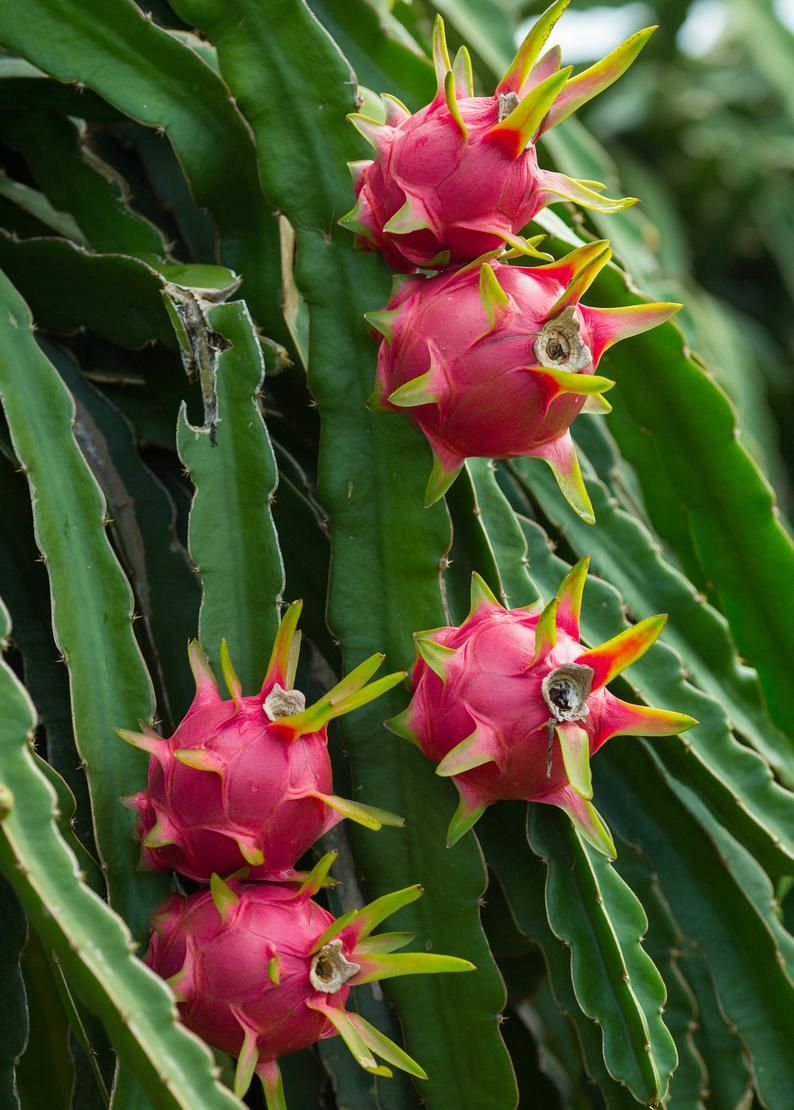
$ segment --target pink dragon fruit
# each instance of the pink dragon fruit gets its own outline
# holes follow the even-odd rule
[[[661,324],[681,307],[675,304],[646,304],[610,309],[589,308],[578,301],[611,256],[607,241],[586,244],[555,263],[530,268],[505,264],[490,258],[429,278],[418,276],[398,279],[387,309],[367,314],[368,323],[383,336],[379,354],[376,389],[371,400],[376,407],[405,410],[428,438],[435,460],[425,496],[428,506],[440,498],[455,479],[467,457],[540,457],[548,463],[569,503],[586,521],[593,522],[592,507],[584,486],[569,428],[579,411],[608,412],[611,407],[601,395],[615,383],[594,373],[604,351],[613,343]]]
[[[448,844],[453,844],[477,822],[487,806],[500,799],[521,799],[555,805],[564,810],[584,838],[604,854],[614,857],[614,843],[593,805],[590,758],[610,738],[617,735],[659,736],[677,734],[697,723],[687,715],[625,703],[605,689],[606,684],[643,654],[661,634],[666,616],[648,617],[597,648],[587,649],[579,641],[580,608],[589,559],[584,557],[565,577],[555,598],[539,613],[539,606],[504,610],[479,576],[473,575],[471,611],[461,627],[447,627],[416,634],[417,658],[412,677],[413,697],[407,709],[386,726],[417,745],[437,765],[436,774],[453,778],[461,800],[449,827]]]
[[[285,1107],[277,1058],[339,1033],[361,1067],[378,1076],[392,1076],[389,1068],[377,1064],[374,1055],[419,1078],[428,1078],[416,1062],[358,1014],[344,1010],[351,986],[405,974],[472,971],[474,966],[466,960],[424,952],[392,954],[411,940],[413,933],[369,934],[389,915],[419,898],[423,891],[418,885],[393,893],[335,919],[311,897],[323,884],[337,853],[327,853],[299,889],[277,884],[253,884],[233,880],[227,884],[214,875],[210,889],[187,897],[173,895],[152,918],[153,936],[145,961],[172,986],[183,1022],[211,1045],[238,1057],[234,1093],[243,1097],[255,1071],[263,1081],[270,1110]]]
[[[529,32],[493,96],[475,98],[469,54],[464,46],[450,65],[442,19],[438,16],[432,40],[438,91],[433,101],[414,115],[394,96],[383,95],[383,121],[356,112],[348,117],[377,153],[374,160],[349,163],[357,197],[355,208],[339,221],[355,233],[359,247],[380,250],[390,265],[399,270],[432,269],[469,261],[508,243],[530,250],[517,235],[543,206],[566,199],[606,214],[636,203],[635,198],[613,199],[601,195],[603,183],[577,180],[538,167],[535,140],[615,81],[631,64],[655,28],[639,31],[604,59],[572,78],[572,66],[561,70],[558,47],[536,59],[569,0],[555,0]]]
[[[398,683],[404,675],[398,672],[365,686],[384,658],[374,654],[309,709],[301,692],[293,688],[300,638],[296,631],[302,603],[296,601],[284,614],[261,691],[245,698],[223,642],[220,657],[231,700],[222,699],[207,660],[197,641],[189,646],[189,657],[197,685],[194,701],[170,740],[148,730],[139,734],[117,729],[122,738],[151,755],[147,789],[124,801],[137,811],[143,868],[177,871],[199,882],[209,882],[210,873],[229,874],[247,865],[252,879],[285,879],[297,877],[292,865],[321,836],[345,816],[375,830],[385,825],[402,826],[401,817],[334,795],[326,729],[329,720],[363,705]]]

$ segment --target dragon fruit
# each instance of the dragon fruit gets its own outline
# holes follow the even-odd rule
[[[556,0],[532,27],[492,97],[474,97],[469,51],[462,47],[451,65],[441,16],[436,21],[433,38],[433,54],[438,90],[432,102],[413,116],[399,100],[387,94],[382,97],[383,121],[356,112],[348,117],[376,152],[374,160],[350,162],[357,199],[354,209],[339,221],[356,234],[358,247],[381,251],[389,264],[397,270],[436,269],[472,260],[507,243],[532,251],[516,234],[547,204],[566,199],[603,213],[613,213],[637,202],[635,198],[614,199],[602,196],[603,183],[570,179],[562,173],[539,169],[535,140],[611,84],[628,68],[656,28],[640,30],[605,58],[573,78],[571,66],[561,70],[558,47],[537,58],[569,0]]]
[[[592,803],[590,757],[615,735],[663,736],[679,733],[697,723],[688,715],[625,703],[605,689],[606,684],[643,654],[661,634],[666,616],[648,617],[598,647],[587,649],[578,640],[581,603],[589,560],[584,557],[565,577],[556,595],[545,608],[503,609],[479,575],[473,575],[471,611],[461,627],[447,627],[415,634],[417,657],[412,677],[413,697],[407,709],[386,726],[417,745],[437,765],[436,773],[454,780],[461,800],[449,827],[448,844],[453,844],[475,824],[487,806],[500,799],[520,799],[554,805],[565,811],[584,839],[610,858],[615,856],[613,840]]]
[[[196,683],[195,699],[170,740],[149,730],[139,733],[117,730],[122,738],[151,755],[147,788],[124,801],[137,812],[143,868],[176,871],[205,884],[213,872],[228,875],[247,865],[251,878],[288,880],[297,877],[292,865],[321,836],[345,816],[375,830],[385,825],[402,826],[401,817],[334,795],[326,729],[329,720],[363,705],[398,683],[405,674],[399,672],[365,685],[384,659],[374,654],[314,705],[306,709],[304,695],[293,687],[300,640],[296,628],[302,605],[296,601],[284,614],[261,691],[244,697],[224,642],[221,646],[221,663],[231,699],[222,699],[207,660],[197,641],[189,645],[189,657]]]
[[[676,304],[645,304],[609,309],[589,308],[578,301],[612,255],[607,242],[602,240],[585,245],[553,263],[532,268],[506,264],[490,258],[429,278],[418,276],[399,279],[386,309],[366,314],[371,327],[382,335],[373,406],[394,410],[404,408],[428,439],[435,459],[425,497],[428,505],[439,499],[453,482],[467,457],[540,457],[548,463],[569,503],[588,522],[593,523],[592,507],[583,482],[569,428],[579,411],[608,412],[611,407],[602,395],[615,383],[594,373],[604,351],[613,343],[661,324],[681,307]]]
[[[394,954],[414,937],[412,933],[369,934],[389,915],[419,898],[423,888],[413,885],[335,919],[311,897],[321,888],[337,853],[325,855],[299,889],[280,884],[256,884],[232,880],[226,883],[213,875],[210,891],[170,898],[152,918],[153,934],[145,962],[169,983],[177,999],[182,1021],[211,1045],[238,1057],[234,1090],[242,1098],[256,1071],[263,1081],[270,1110],[285,1107],[277,1058],[339,1033],[361,1067],[375,1075],[390,1077],[390,1069],[376,1063],[375,1056],[419,1078],[428,1078],[420,1066],[361,1016],[344,1008],[352,986],[399,975],[474,970],[467,960],[425,952]]]

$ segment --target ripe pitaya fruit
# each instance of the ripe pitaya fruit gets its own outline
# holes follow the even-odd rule
[[[377,384],[371,403],[390,409],[404,408],[426,436],[433,451],[434,463],[426,493],[426,505],[437,501],[451,485],[467,457],[540,457],[550,465],[565,497],[581,517],[593,523],[592,507],[584,486],[569,427],[580,411],[609,412],[611,407],[601,395],[615,383],[594,373],[603,352],[613,343],[663,323],[681,307],[676,304],[649,304],[607,309],[589,308],[578,301],[612,255],[607,242],[602,240],[583,246],[555,263],[531,268],[505,264],[491,258],[430,278],[419,276],[400,279],[385,310],[367,314],[368,323],[383,336],[378,359]]]
[[[361,1016],[344,1010],[351,986],[405,974],[469,971],[474,966],[466,960],[424,952],[391,954],[411,941],[411,933],[370,934],[386,917],[419,898],[423,890],[417,885],[385,896],[336,920],[311,897],[323,884],[336,854],[327,854],[299,889],[277,884],[254,884],[233,880],[227,884],[213,875],[211,889],[188,896],[172,896],[152,918],[153,936],[145,961],[173,987],[183,1022],[208,1043],[239,1058],[233,1089],[242,1098],[255,1072],[262,1078],[270,1110],[285,1107],[277,1058],[339,1033],[359,1065],[377,1076],[392,1076],[389,1068],[376,1064],[375,1055],[418,1078],[428,1078],[420,1066]]]
[[[529,32],[493,96],[475,98],[469,54],[464,46],[450,65],[442,19],[438,16],[433,37],[433,55],[438,87],[434,101],[413,116],[399,100],[387,94],[382,99],[385,119],[381,121],[356,112],[348,118],[375,149],[375,160],[350,163],[357,199],[354,209],[339,221],[355,233],[360,247],[379,250],[394,269],[439,268],[472,260],[507,243],[523,245],[517,233],[547,204],[566,199],[603,213],[613,213],[637,202],[635,198],[613,199],[601,195],[602,183],[573,180],[563,174],[539,169],[534,141],[612,83],[629,67],[655,28],[639,31],[604,59],[572,78],[572,66],[561,70],[559,48],[550,49],[539,61],[538,55],[569,0],[555,0]]]
[[[404,675],[398,672],[365,686],[384,658],[374,654],[309,709],[301,692],[293,689],[300,639],[296,631],[302,603],[296,601],[284,614],[260,693],[244,697],[224,642],[221,646],[221,661],[231,700],[222,699],[205,655],[196,641],[189,646],[189,657],[197,685],[195,699],[173,736],[167,740],[149,730],[139,733],[117,730],[123,739],[151,754],[147,789],[125,800],[138,814],[138,832],[142,839],[141,865],[146,868],[177,871],[199,882],[208,882],[212,872],[227,875],[247,865],[251,878],[285,880],[296,877],[292,866],[311,845],[345,816],[373,829],[404,824],[401,817],[334,795],[326,729],[329,720],[362,706],[399,682]]]
[[[454,779],[461,801],[449,827],[448,844],[453,844],[477,822],[487,806],[500,799],[521,799],[555,805],[566,812],[582,836],[602,853],[614,858],[614,842],[592,803],[590,757],[610,738],[617,735],[661,736],[679,733],[697,723],[687,715],[625,703],[605,689],[606,684],[643,654],[661,634],[666,616],[648,617],[602,645],[588,650],[579,641],[580,608],[589,560],[584,557],[565,577],[554,599],[540,613],[538,605],[505,611],[479,576],[473,575],[471,611],[461,627],[445,627],[415,635],[417,658],[412,677],[413,698],[407,709],[386,726],[417,745],[437,765],[436,774]]]

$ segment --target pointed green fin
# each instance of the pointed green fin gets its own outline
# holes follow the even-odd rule
[[[556,805],[565,811],[581,837],[598,851],[610,859],[615,859],[617,855],[613,839],[606,825],[590,801],[580,796],[572,787],[567,786],[554,794],[543,797],[542,802]]]
[[[242,856],[246,863],[252,867],[258,867],[263,865],[266,857],[253,836],[247,836],[237,833],[233,837]]]
[[[405,822],[402,817],[376,807],[366,805],[334,795],[315,793],[312,796],[317,798],[344,817],[372,830],[376,831],[385,825],[391,827],[404,827]]]
[[[609,401],[601,394],[594,394],[587,397],[584,405],[581,410],[582,413],[590,415],[606,415],[613,411],[613,407]]]
[[[602,742],[616,735],[652,737],[677,735],[695,726],[699,723],[696,719],[687,714],[628,703],[612,695],[608,701],[608,712],[602,719],[600,738]]]
[[[245,1096],[249,1088],[259,1060],[259,1053],[256,1033],[251,1027],[243,1024],[244,1038],[239,1054],[235,1072],[233,1089],[236,1096],[241,1099]]]
[[[504,608],[480,574],[475,571],[472,574],[470,590],[470,606],[467,621],[482,608]]]
[[[456,654],[456,649],[448,647],[430,639],[415,635],[414,640],[417,651],[423,660],[438,677],[444,682],[446,681],[446,669],[450,661]]]
[[[365,954],[388,953],[395,951],[410,943],[415,939],[416,933],[404,931],[395,931],[380,934],[359,940],[356,944],[356,951]]]
[[[291,688],[292,682],[290,672],[293,668],[292,650],[304,602],[298,600],[288,606],[281,619],[262,686],[262,695],[266,694],[276,683],[286,690]]]
[[[347,118],[362,136],[376,151],[380,151],[380,146],[385,135],[390,129],[388,125],[359,113],[350,113]]]
[[[143,838],[141,842],[144,848],[152,849],[156,849],[165,847],[176,844],[177,841],[170,825],[162,816],[159,815],[155,823]]]
[[[617,198],[606,197],[590,187],[586,182],[572,178],[560,172],[542,170],[538,178],[538,185],[545,204],[552,204],[559,200],[566,200],[602,214],[614,214],[638,203],[638,198],[633,197]]]
[[[377,1062],[356,1028],[353,1024],[350,1016],[347,1012],[340,1008],[330,1006],[326,1003],[310,999],[305,1004],[310,1008],[325,1016],[337,1030],[349,1050],[360,1067],[371,1074],[388,1078],[392,1076],[392,1072],[387,1067],[378,1066]]]
[[[367,239],[369,242],[374,243],[374,237],[372,229],[364,220],[362,214],[364,210],[364,201],[362,197],[358,197],[353,208],[338,220],[338,224],[355,234]]]
[[[261,1061],[255,1070],[262,1083],[264,1091],[267,1110],[287,1110],[287,1106],[282,1078],[278,1064],[275,1059]]]
[[[470,961],[456,957],[426,952],[414,952],[364,956],[356,953],[362,969],[350,981],[356,985],[407,975],[447,973],[459,973],[477,970]]]
[[[241,709],[242,701],[242,684],[234,668],[230,655],[227,641],[223,638],[220,643],[220,657],[222,673],[227,687],[237,710]]]
[[[222,921],[226,922],[230,914],[239,902],[239,898],[217,873],[213,872],[210,881],[210,891],[213,903]]]
[[[450,115],[456,124],[463,140],[466,141],[468,137],[468,128],[465,123],[460,112],[456,97],[456,80],[454,72],[450,71],[445,75],[444,84],[445,98]]]
[[[636,32],[605,57],[571,79],[551,109],[543,127],[544,132],[557,125],[590,100],[601,93],[619,78],[630,66],[653,34],[658,29],[655,25]]]
[[[452,777],[491,762],[497,762],[496,738],[492,731],[479,724],[475,731],[454,747],[438,764],[435,773],[442,777]]]
[[[451,70],[451,66],[446,39],[444,20],[438,13],[435,19],[432,37],[432,55],[437,84],[437,98],[444,96],[444,89],[446,74]]]
[[[168,752],[168,743],[164,738],[143,732],[137,733],[126,729],[114,728],[117,735],[130,745],[156,758],[162,763]]]
[[[557,725],[556,730],[560,745],[563,764],[569,783],[581,797],[588,800],[592,798],[593,790],[590,763],[590,744],[588,732],[576,722],[562,722]]]
[[[660,614],[643,619],[604,643],[583,653],[574,662],[592,667],[594,671],[593,688],[596,691],[608,683],[643,655],[659,637],[667,621],[667,614]]]
[[[510,306],[510,298],[501,286],[492,265],[486,262],[480,266],[479,289],[480,299],[492,331]]]
[[[502,238],[506,245],[504,252],[501,256],[502,260],[511,258],[524,257],[535,258],[547,262],[554,262],[554,256],[548,252],[539,250],[538,245],[546,239],[546,235],[540,234],[528,238],[500,230],[493,232]]]
[[[427,509],[441,499],[458,476],[464,464],[464,460],[459,458],[454,459],[451,453],[444,451],[443,457],[432,444],[433,448],[433,464],[426,488],[424,504]]]
[[[467,785],[464,781],[456,780],[455,784],[459,794],[459,803],[448,827],[446,842],[448,848],[454,846],[476,823],[486,810],[487,802],[475,790]]]
[[[207,656],[198,640],[194,639],[188,643],[188,660],[195,681],[196,691],[196,701],[200,704],[211,704],[221,700],[221,698],[213,672]]]
[[[556,595],[559,602],[556,621],[557,627],[562,629],[576,640],[580,640],[580,618],[583,593],[590,562],[590,556],[584,556],[576,563],[566,575],[559,587]]]
[[[352,1025],[368,1048],[379,1057],[388,1063],[420,1079],[428,1079],[427,1075],[420,1065],[415,1061],[403,1050],[360,1015],[351,1012],[348,1016]]]
[[[452,70],[454,77],[456,95],[461,98],[474,97],[474,86],[471,57],[466,45],[461,45],[453,61]]]
[[[320,700],[300,713],[278,719],[274,724],[283,729],[292,733],[294,737],[321,729],[332,719],[352,711],[368,703],[395,686],[405,678],[405,672],[395,672],[367,685],[368,680],[381,665],[384,658],[383,653],[375,653],[357,667]]]
[[[412,712],[412,705],[410,704],[402,712],[385,721],[384,726],[395,735],[408,742],[418,747],[420,746],[418,737],[410,725],[410,721]]]
[[[413,407],[429,404],[438,404],[448,396],[448,382],[443,369],[442,360],[438,347],[432,340],[428,340],[427,346],[431,364],[426,372],[400,386],[389,395],[388,399],[391,404],[400,407]]]
[[[317,863],[297,891],[297,897],[307,896],[311,897],[315,894],[325,885],[325,881],[338,855],[338,851],[329,851]]]
[[[357,914],[357,922],[361,927],[359,938],[368,937],[380,923],[403,907],[408,905],[419,899],[424,893],[423,889],[418,883],[406,888],[384,895],[363,907]]]
[[[399,310],[392,310],[384,309],[365,313],[364,318],[372,329],[380,333],[388,343],[394,339],[394,324],[396,319],[399,314]]]
[[[208,772],[216,773],[223,777],[224,773],[224,764],[215,754],[204,749],[174,749],[172,753],[174,758],[179,762],[193,769]]]
[[[557,264],[560,268],[570,267],[572,274],[565,290],[548,313],[547,320],[554,319],[570,306],[575,306],[593,282],[599,273],[609,262],[612,256],[611,248],[607,240],[597,240],[573,251]]]
[[[312,947],[311,954],[314,954],[332,939],[349,926],[355,923],[356,944],[368,937],[379,924],[389,916],[420,898],[424,892],[420,885],[416,884],[407,888],[382,896],[361,908],[349,911],[330,925],[318,938]]]
[[[348,161],[347,166],[351,176],[353,187],[357,190],[367,170],[372,164],[372,159],[365,159],[361,160]]]
[[[569,431],[562,436],[534,453],[535,457],[542,458],[550,467],[564,497],[580,518],[589,524],[594,524],[595,519],[592,505],[585,486],[572,438]]]
[[[326,928],[318,937],[311,948],[310,955],[314,955],[322,948],[357,920],[360,911],[356,909],[351,909],[330,923]]]
[[[390,93],[382,93],[381,97],[386,113],[386,122],[391,126],[397,126],[410,118],[412,114],[404,102],[395,95]]]
[[[579,373],[560,370],[550,367],[527,367],[528,371],[544,377],[556,388],[558,395],[567,394],[589,397],[595,395],[599,395],[614,387],[615,382],[610,379],[594,374]]]
[[[569,4],[571,0],[555,0],[536,20],[522,42],[510,66],[500,81],[496,89],[496,95],[513,92],[519,95],[531,71],[533,66],[555,25]]]
[[[533,665],[545,659],[557,643],[557,611],[560,600],[555,596],[543,609],[535,629],[535,652],[533,660]]]
[[[182,966],[179,971],[165,980],[178,1002],[186,1002],[193,996],[196,990],[195,970],[196,950],[196,941],[189,934],[186,938],[186,953]],[[156,920],[157,914],[152,921],[153,926],[157,932]]]
[[[406,196],[405,202],[383,226],[383,231],[396,235],[407,234],[417,231],[428,230],[432,227],[422,204],[410,196]]]

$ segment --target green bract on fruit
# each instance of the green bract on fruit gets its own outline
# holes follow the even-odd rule
[[[549,606],[505,610],[478,575],[473,575],[471,612],[460,627],[446,627],[415,634],[417,657],[412,677],[413,699],[404,713],[386,724],[398,734],[415,742],[436,765],[437,774],[454,779],[461,801],[450,825],[448,843],[453,844],[475,824],[487,806],[501,799],[522,799],[558,806],[567,813],[584,838],[602,852],[614,857],[613,839],[592,804],[590,759],[609,738],[618,735],[660,736],[680,733],[697,723],[688,715],[625,703],[606,690],[606,684],[642,655],[660,635],[666,616],[649,617],[596,648],[588,649],[578,640],[581,603],[589,559],[583,559],[569,572]]]
[[[434,463],[426,494],[427,505],[439,499],[454,480],[467,457],[540,457],[550,465],[564,495],[579,515],[593,523],[592,507],[584,486],[569,427],[580,411],[603,413],[611,410],[602,395],[615,383],[594,373],[605,349],[620,340],[647,330],[669,319],[681,306],[665,303],[606,309],[592,308],[578,302],[611,255],[607,241],[589,243],[547,266],[523,267],[490,259],[428,278],[420,276],[400,279],[385,310],[366,314],[369,322],[382,336],[373,402],[392,409],[404,409],[426,436],[433,450]]]
[[[518,234],[543,206],[566,199],[606,214],[635,203],[635,198],[615,199],[602,196],[602,183],[576,180],[538,167],[535,140],[615,81],[631,64],[655,28],[639,31],[605,58],[575,77],[570,66],[561,70],[559,47],[539,55],[554,25],[569,1],[556,0],[532,27],[492,96],[475,97],[469,55],[464,46],[450,63],[441,16],[437,18],[432,44],[438,89],[433,101],[413,116],[394,96],[383,96],[384,121],[357,113],[348,117],[376,150],[375,160],[350,163],[357,196],[356,206],[341,222],[356,233],[360,247],[380,250],[394,269],[437,268],[471,260],[506,243],[516,243]]]
[[[296,628],[302,605],[296,601],[282,619],[262,688],[256,695],[244,696],[224,644],[220,655],[231,699],[223,700],[202,650],[195,641],[188,651],[197,686],[193,703],[172,737],[118,730],[123,739],[151,754],[147,789],[125,800],[138,814],[142,866],[160,870],[175,870],[199,882],[208,882],[212,873],[229,874],[246,865],[255,879],[291,879],[295,862],[329,829],[346,816],[372,829],[404,823],[396,815],[334,795],[326,725],[332,719],[367,703],[402,680],[402,671],[365,685],[384,659],[378,654],[365,661],[314,705],[306,709],[303,694],[293,688],[300,641]]]
[[[183,1022],[211,1045],[238,1057],[234,1091],[242,1098],[255,1072],[260,1075],[272,1110],[284,1105],[277,1058],[340,1034],[359,1065],[375,1075],[391,1077],[390,1068],[376,1063],[375,1056],[423,1080],[424,1070],[401,1049],[358,1014],[344,1009],[351,987],[400,975],[474,970],[468,960],[432,953],[394,953],[413,939],[412,933],[370,934],[388,916],[422,896],[422,887],[413,886],[386,896],[336,919],[311,897],[321,888],[337,853],[327,853],[299,889],[279,884],[255,884],[231,880],[228,884],[213,875],[211,889],[188,896],[173,895],[153,917],[153,936],[145,961],[173,987]]]

